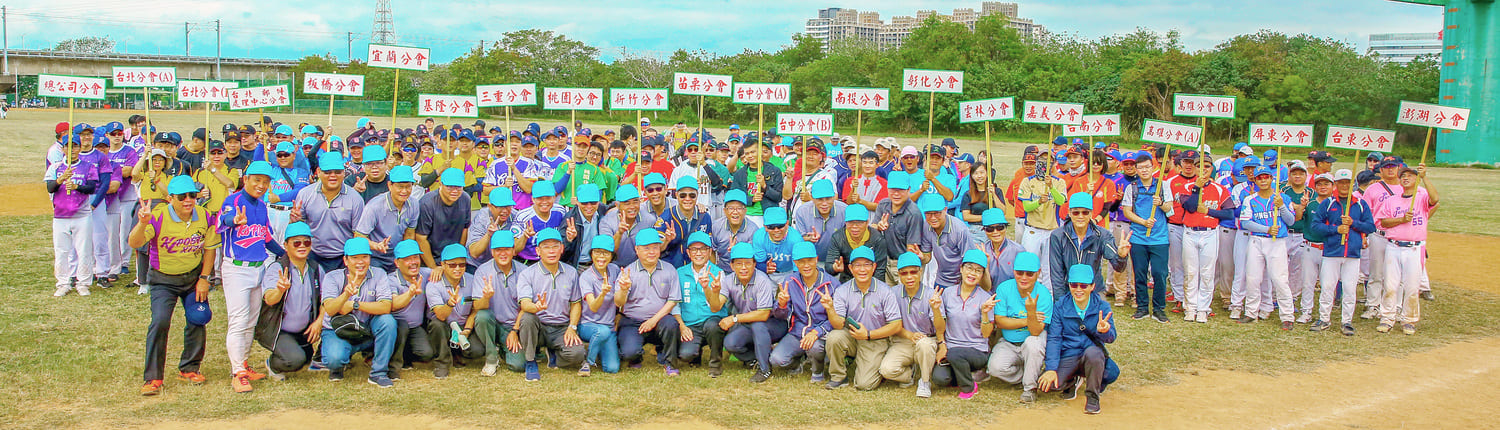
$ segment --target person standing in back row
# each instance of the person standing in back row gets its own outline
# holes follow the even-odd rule
[[[1174,212],[1174,203],[1165,183],[1155,176],[1156,166],[1150,153],[1139,151],[1134,159],[1138,178],[1125,187],[1121,203],[1121,210],[1132,223],[1128,239],[1131,246],[1130,254],[1134,269],[1135,291],[1137,310],[1131,318],[1140,319],[1149,316],[1162,323],[1168,322],[1165,310],[1165,291],[1170,288],[1167,278],[1167,254],[1169,250],[1167,219]]]
[[[1428,224],[1438,202],[1437,194],[1425,177],[1425,165],[1419,165],[1418,170],[1403,168],[1399,174],[1403,191],[1401,195],[1386,199],[1376,211],[1375,216],[1386,230],[1388,242],[1384,264],[1386,287],[1381,307],[1380,323],[1375,330],[1382,333],[1388,332],[1396,323],[1400,323],[1403,332],[1408,335],[1414,334],[1420,317],[1420,289],[1425,270],[1425,244]]]

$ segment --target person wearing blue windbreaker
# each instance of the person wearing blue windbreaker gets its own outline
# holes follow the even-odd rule
[[[1372,210],[1364,200],[1351,199],[1353,175],[1349,169],[1340,169],[1336,173],[1319,175],[1315,181],[1331,180],[1337,190],[1337,194],[1316,203],[1310,228],[1324,236],[1320,280],[1322,287],[1318,310],[1319,317],[1310,327],[1310,331],[1323,331],[1331,326],[1331,309],[1335,295],[1340,294],[1338,286],[1342,285],[1341,318],[1341,332],[1346,336],[1354,336],[1355,330],[1352,324],[1356,303],[1356,292],[1360,268],[1360,259],[1365,236],[1376,231]]]
[[[773,349],[770,356],[771,365],[776,368],[789,368],[805,355],[806,359],[803,363],[811,363],[811,383],[820,384],[825,382],[826,336],[832,329],[827,310],[820,304],[824,297],[830,297],[834,289],[840,284],[837,279],[819,269],[816,246],[810,242],[797,242],[792,248],[790,258],[796,262],[796,272],[788,272],[793,275],[778,283],[776,305],[772,311],[772,318],[785,320],[789,329]],[[788,373],[797,374],[802,370],[800,366]]]
[[[267,203],[273,204],[285,202],[289,206],[300,190],[308,184],[311,173],[307,168],[296,166],[295,160],[300,152],[296,150],[295,145],[288,142],[282,142],[275,146],[274,162],[267,162],[271,169],[269,190],[270,194],[267,198]]]
[[[711,236],[712,230],[712,220],[706,211],[706,207],[699,204],[699,182],[695,176],[681,176],[675,184],[675,202],[658,222],[655,228],[663,234],[663,260],[680,268],[688,264],[688,240],[693,233],[702,232]],[[706,199],[711,196],[701,195]]]
[[[1114,325],[1113,312],[1103,298],[1093,294],[1094,276],[1092,269],[1085,265],[1075,265],[1069,269],[1069,296],[1056,300],[1050,316],[1052,322],[1047,325],[1047,349],[1045,353],[1045,371],[1038,380],[1038,387],[1045,391],[1060,390],[1062,400],[1071,400],[1077,397],[1077,388],[1083,384],[1086,398],[1085,413],[1097,415],[1100,411],[1100,396],[1120,375],[1120,368],[1110,357],[1105,345],[1116,341],[1118,334]]]

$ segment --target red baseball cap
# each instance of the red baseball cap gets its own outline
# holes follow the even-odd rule
[[[69,132],[72,126],[67,122],[59,122],[55,128],[55,134],[61,134]]]

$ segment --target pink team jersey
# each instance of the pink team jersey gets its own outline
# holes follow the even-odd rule
[[[1427,237],[1427,225],[1429,220],[1430,210],[1429,197],[1426,189],[1419,187],[1413,199],[1398,195],[1385,198],[1381,205],[1375,212],[1375,219],[1397,218],[1402,217],[1414,204],[1416,209],[1411,222],[1387,228],[1385,235],[1389,240],[1402,241],[1425,241]]]

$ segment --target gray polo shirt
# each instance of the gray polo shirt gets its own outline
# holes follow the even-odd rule
[[[844,283],[834,291],[832,300],[837,317],[830,315],[829,319],[846,317],[851,318],[867,330],[873,331],[893,321],[901,321],[902,315],[893,290],[881,281],[872,279],[870,288],[864,292],[860,291],[853,280]]]
[[[891,288],[898,292],[896,297],[902,316],[903,327],[905,330],[930,336],[935,335],[932,311],[929,301],[936,290],[928,285],[921,285],[915,295],[908,295],[904,285],[899,285]]]
[[[479,266],[474,275],[476,279],[482,280],[487,278],[491,279],[495,291],[490,300],[490,305],[489,309],[498,323],[508,326],[513,325],[519,315],[519,274],[528,267],[524,264],[513,261],[510,272],[502,272],[497,265],[492,261]]]
[[[627,293],[627,300],[621,311],[624,316],[639,321],[647,321],[669,302],[681,301],[680,290],[677,286],[678,274],[675,268],[664,261],[658,261],[654,271],[648,271],[637,261],[626,267],[633,285]],[[679,310],[674,307],[671,314],[679,314]]]
[[[710,212],[715,228],[709,230],[718,256],[718,265],[726,270],[730,270],[730,264],[729,257],[732,246],[738,243],[750,243],[754,237],[754,233],[762,227],[751,220],[746,216],[737,230],[729,230],[727,219],[723,213],[722,208]]]
[[[519,274],[518,299],[529,298],[535,303],[539,301],[542,294],[546,294],[548,307],[537,314],[538,319],[545,325],[564,325],[569,323],[570,304],[579,302],[581,296],[578,286],[579,273],[576,268],[559,262],[557,272],[548,271],[543,263],[537,262]]]
[[[362,302],[390,301],[393,294],[388,275],[382,270],[371,266],[359,289],[358,293],[350,299]],[[332,299],[340,295],[346,284],[346,269],[339,269],[325,274],[320,285],[322,300]],[[373,316],[363,311],[353,311],[357,318],[364,322],[369,322]],[[323,325],[325,329],[332,329],[326,311],[323,318]]]
[[[290,271],[289,276],[291,284],[282,299],[283,313],[281,324],[281,331],[296,333],[305,330],[311,322],[313,301],[313,293],[310,289],[312,281],[310,277],[314,264],[310,261],[305,263],[304,270],[299,271],[294,269]],[[273,259],[263,272],[261,283],[263,289],[274,289],[279,281],[283,267],[280,262]],[[316,292],[321,296],[321,291]]]
[[[737,276],[731,272],[726,272],[724,277],[722,293],[728,297],[730,302],[734,307],[734,313],[745,313],[762,310],[771,310],[775,305],[776,286],[767,275],[756,270],[748,284],[742,284]]]
[[[587,323],[609,325],[613,325],[618,310],[614,303],[615,291],[613,285],[619,276],[620,268],[612,263],[607,266],[607,280],[594,267],[584,271],[580,274],[578,282],[579,286],[580,298],[589,294],[598,295],[605,284],[611,285],[611,291],[603,296],[604,303],[600,307],[598,312],[592,311],[585,300],[583,304],[580,323]]]
[[[980,288],[976,288],[966,301],[960,298],[961,286],[952,286],[944,289],[942,293],[943,309],[946,325],[946,331],[944,337],[950,349],[961,347],[969,348],[984,352],[989,352],[989,344],[987,339],[980,331],[980,325],[991,317],[981,312],[982,305],[993,298],[991,294]]]
[[[796,230],[804,234],[815,232],[820,235],[815,247],[820,251],[827,249],[835,231],[843,227],[845,216],[846,203],[835,200],[827,218],[817,214],[817,205],[813,202],[809,202],[799,205],[795,211],[792,223]]]
[[[414,328],[423,325],[425,316],[428,310],[425,289],[423,293],[413,296],[406,307],[393,310],[395,317],[409,328]],[[411,285],[397,270],[390,273],[390,283],[393,289],[393,295],[405,294],[410,289]],[[420,267],[418,282],[425,283],[430,277],[430,268]]]
[[[966,224],[961,220],[951,215],[943,215],[947,218],[942,232],[935,232],[923,219],[920,227],[921,231],[921,246],[925,252],[932,252],[931,263],[937,266],[936,284],[940,286],[955,286],[959,283],[963,255],[967,250],[975,247]]]
[[[458,288],[459,296],[459,303],[453,307],[450,313],[444,322],[456,322],[463,324],[472,311],[472,302],[482,298],[482,286],[478,285],[478,280],[473,275],[465,273],[462,277],[458,286],[451,285],[445,277],[436,282],[427,282],[424,288],[429,310],[427,317],[434,319],[438,318],[430,310],[440,305],[447,305],[454,288]]]
[[[636,221],[629,231],[621,235],[616,247],[616,258],[614,262],[621,265],[629,265],[635,263],[637,258],[634,245],[636,233],[644,229],[651,228],[655,225],[657,218],[649,213],[645,208],[646,203],[642,202],[642,209],[639,213]],[[606,213],[600,222],[599,234],[613,235],[619,230],[620,222],[619,209],[615,208]],[[675,279],[675,267],[672,271]]]
[[[415,201],[409,200],[398,210],[394,205],[389,192],[376,196],[366,203],[361,216],[355,226],[354,231],[364,235],[372,242],[380,242],[389,238],[388,248],[393,250],[396,244],[402,240],[406,231],[415,228],[418,215],[418,208]],[[394,264],[394,257],[392,252],[386,252],[372,251],[372,258],[388,266]]]
[[[484,207],[473,213],[471,222],[468,226],[465,244],[471,244],[490,234],[488,227],[493,217],[490,207]],[[516,211],[512,210],[511,216],[498,228],[510,230],[519,242],[522,231],[521,224],[516,221]],[[483,252],[478,258],[471,256],[467,256],[467,264],[477,267],[494,259],[489,252]]]
[[[343,256],[343,244],[353,236],[353,230],[364,210],[365,203],[362,197],[349,186],[343,184],[338,194],[331,200],[324,197],[320,183],[301,188],[294,201],[301,204],[302,220],[308,224],[312,232],[312,252],[320,257],[335,258]]]

